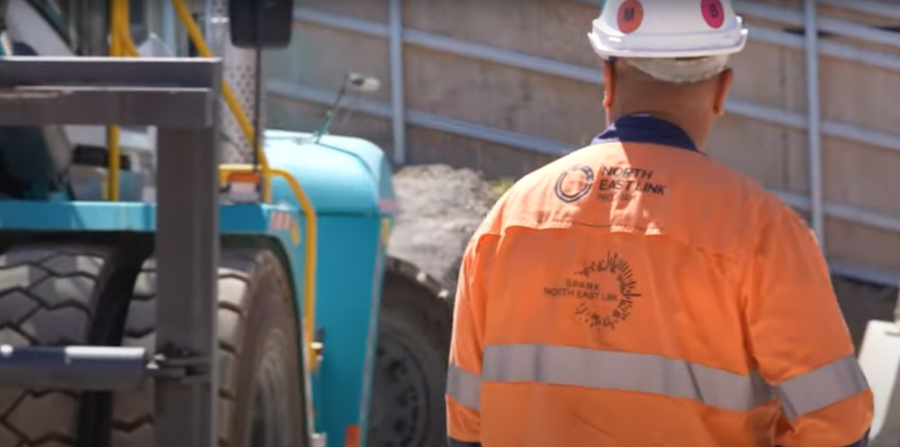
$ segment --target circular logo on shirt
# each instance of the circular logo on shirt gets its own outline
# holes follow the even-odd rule
[[[634,304],[634,299],[641,296],[632,266],[620,255],[609,251],[604,258],[586,263],[582,268],[574,272],[574,278],[569,280],[569,285],[579,289],[579,293],[574,295],[578,299],[574,314],[576,320],[594,329],[615,329],[617,325],[624,322],[630,317]]]
[[[590,190],[594,182],[595,176],[593,169],[585,165],[574,165],[559,175],[555,185],[555,192],[557,197],[563,202],[570,203],[577,201],[586,195]]]

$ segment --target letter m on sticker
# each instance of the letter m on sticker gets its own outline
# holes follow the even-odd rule
[[[634,7],[626,7],[623,13],[623,20],[626,22],[632,22],[634,19],[635,11]]]

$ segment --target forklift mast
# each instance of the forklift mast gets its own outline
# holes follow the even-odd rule
[[[155,381],[157,445],[171,447],[211,447],[217,445],[217,398],[219,379],[216,357],[217,271],[219,252],[219,151],[223,63],[213,58],[160,59],[91,57],[104,54],[100,38],[109,33],[106,2],[95,0],[5,0],[0,3],[5,14],[3,30],[4,56],[0,61],[0,127],[38,127],[68,125],[109,126],[153,126],[159,129],[157,154],[158,190],[156,205],[107,202],[61,204],[52,200],[8,202],[4,206],[22,216],[56,215],[67,210],[75,214],[83,206],[95,215],[121,216],[138,207],[154,220],[158,291],[155,355],[144,348],[109,346],[2,346],[0,358],[0,387],[27,389],[63,389],[104,392],[136,388],[147,379]],[[229,9],[251,18],[229,26],[230,40],[259,48],[285,44],[284,19],[268,21],[272,11],[258,11],[262,4],[279,4],[276,16],[293,3],[232,0]],[[24,13],[29,6],[54,28],[56,40],[68,43],[70,55],[34,52],[26,57],[16,57],[10,37],[14,28],[29,25],[10,16]],[[111,218],[107,231],[128,231],[127,221]],[[55,231],[36,227],[15,228],[4,221],[4,231]],[[130,1],[131,8],[143,8],[144,2]]]

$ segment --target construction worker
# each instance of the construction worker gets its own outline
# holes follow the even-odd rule
[[[469,243],[462,262],[455,308],[447,392],[448,434],[451,446],[516,447],[833,447],[865,445],[873,413],[873,396],[854,356],[851,340],[831,285],[828,270],[811,231],[790,208],[753,181],[705,156],[703,149],[716,116],[722,115],[733,74],[726,61],[745,46],[747,33],[728,0],[607,0],[588,38],[603,61],[605,105],[608,127],[593,143],[524,177],[501,198]]]

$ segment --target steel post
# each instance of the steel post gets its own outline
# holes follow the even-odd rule
[[[392,126],[393,148],[393,163],[398,166],[406,163],[406,107],[404,95],[404,81],[403,48],[404,44],[403,37],[404,30],[402,21],[403,9],[402,0],[390,0],[389,7],[389,54],[391,86]]]
[[[156,411],[155,418],[157,447],[213,447],[217,445],[217,400],[218,380],[216,355],[218,238],[217,172],[218,162],[218,116],[213,127],[205,129],[177,129],[161,128],[158,141],[158,188],[156,256],[158,281],[156,352],[165,355],[165,360],[196,359],[199,363],[187,365],[201,380],[194,383],[158,379],[155,397]]]
[[[826,250],[824,200],[823,193],[821,139],[821,120],[819,78],[819,45],[816,0],[804,0],[804,7],[806,76],[807,84],[807,99],[809,175],[810,189],[810,219],[812,228],[818,240],[820,248],[825,254]]]

